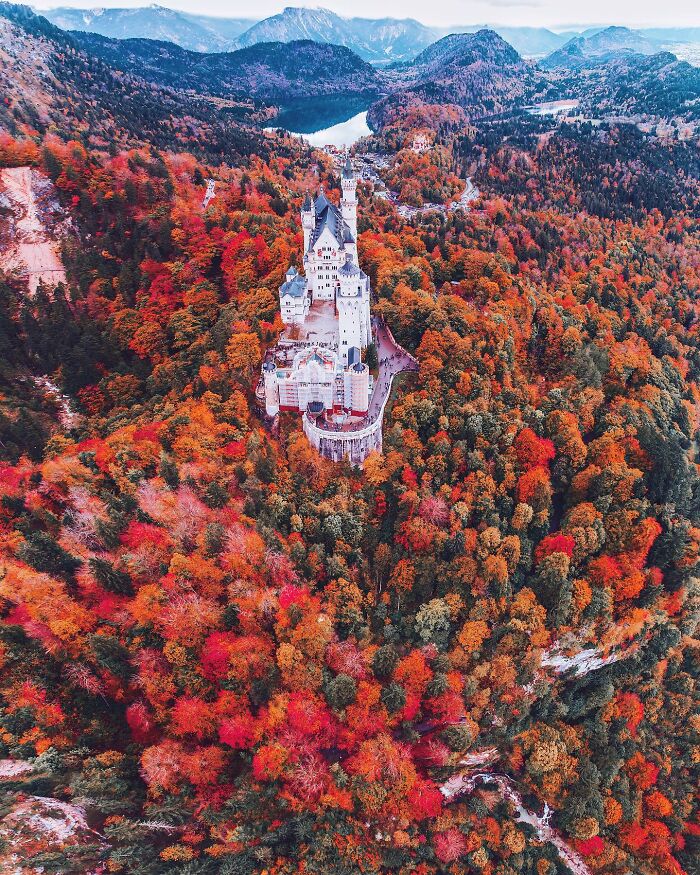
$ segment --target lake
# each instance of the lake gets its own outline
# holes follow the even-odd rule
[[[370,102],[366,96],[350,95],[335,95],[324,98],[316,98],[300,100],[284,105],[268,130],[282,129],[293,135],[302,136],[311,146],[318,147],[332,145],[340,149],[349,147],[362,137],[370,135],[371,131],[367,123],[367,109]]]
[[[578,99],[559,100],[541,103],[528,107],[524,108],[529,114],[539,116],[553,116],[562,113],[566,113],[578,107],[579,103]]]

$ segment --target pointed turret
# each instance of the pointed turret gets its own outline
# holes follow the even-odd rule
[[[350,156],[349,152],[342,172],[343,178],[350,178],[354,177],[354,172]]]

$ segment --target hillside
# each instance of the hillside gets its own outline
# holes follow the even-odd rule
[[[359,875],[472,875],[691,875],[698,857],[696,675],[699,480],[696,453],[700,368],[697,188],[663,182],[691,165],[694,147],[657,145],[638,169],[645,138],[626,139],[616,131],[582,131],[580,148],[555,133],[546,143],[524,134],[525,120],[502,136],[447,140],[438,148],[477,162],[480,209],[405,223],[392,203],[373,200],[361,186],[360,261],[377,293],[375,311],[420,363],[420,371],[395,389],[383,450],[360,469],[323,460],[308,444],[297,417],[283,415],[274,434],[256,414],[254,387],[264,350],[279,334],[277,289],[301,239],[298,211],[311,177],[308,155],[278,153],[239,166],[203,164],[186,151],[85,149],[50,135],[31,142],[82,241],[65,253],[70,295],[22,312],[0,277],[0,377],[6,356],[31,351],[33,365],[52,375],[84,417],[23,454],[31,435],[0,445],[0,636],[3,682],[0,688],[0,868],[74,875],[103,871],[123,875]],[[331,161],[318,153],[315,169],[333,203],[342,195]],[[28,141],[2,141],[2,161],[28,161]],[[217,179],[216,196],[202,213],[204,175]],[[431,160],[415,155],[417,172]]]
[[[152,4],[147,7],[81,9],[70,7],[58,7],[41,13],[51,22],[62,29],[90,32],[117,39],[146,38],[174,43],[184,48],[200,52],[223,51],[233,48],[235,39],[255,22],[250,19],[221,19],[187,13]]]
[[[521,64],[521,59],[516,50],[493,30],[483,29],[473,34],[452,34],[444,37],[421,52],[410,64],[404,67],[410,75],[424,80],[436,74],[448,74],[450,66],[464,67],[481,62],[489,65],[505,67]]]
[[[635,56],[617,58],[591,70],[580,80],[570,82],[570,89],[579,91],[582,108],[594,115],[632,116],[645,114],[661,118],[700,119],[700,69],[684,61],[678,61],[672,53],[663,52],[647,56]]]
[[[0,103],[0,129],[17,135],[31,130],[46,131],[53,126],[75,137],[85,136],[88,141],[103,147],[148,142],[162,149],[185,143],[197,151],[228,156],[232,162],[252,152],[265,153],[264,139],[251,129],[245,129],[223,116],[211,102],[147,82],[138,75],[138,69],[126,76],[83,49],[80,40],[88,35],[68,35],[24,6],[0,2],[0,89],[8,97]]]
[[[93,34],[73,34],[73,39],[87,52],[101,59],[115,69],[141,76],[159,85],[222,97],[250,97],[272,99],[350,92],[371,92],[377,90],[379,81],[374,69],[345,47],[318,43],[307,40],[290,43],[262,43],[232,52],[208,54],[187,51],[173,44],[142,39],[126,40],[113,40]]]
[[[493,31],[484,29],[474,34],[451,34],[425,49],[413,62],[401,65],[386,75],[393,93],[380,101],[371,108],[369,117],[374,125],[381,127],[414,110],[419,105],[442,107],[449,105],[456,107],[470,118],[502,112],[516,104],[530,86],[532,72],[512,47]]]

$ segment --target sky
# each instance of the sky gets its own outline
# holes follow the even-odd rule
[[[569,26],[584,26],[604,24],[618,24],[632,27],[649,26],[700,26],[700,0],[586,0],[582,2],[567,0],[429,0],[350,0],[332,0],[309,2],[290,0],[259,0],[253,5],[246,0],[165,0],[160,5],[188,11],[219,16],[260,19],[280,12],[284,5],[316,7],[323,6],[345,16],[415,18],[424,23],[438,26],[484,24],[544,26],[559,30]],[[35,0],[32,4],[37,9],[65,6],[92,8],[101,6],[130,7],[149,5],[147,0],[109,0],[105,3],[93,0]]]

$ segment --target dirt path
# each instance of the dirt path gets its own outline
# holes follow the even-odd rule
[[[8,250],[0,254],[0,265],[5,271],[17,270],[28,277],[30,296],[35,294],[41,281],[51,288],[58,283],[67,281],[58,253],[57,243],[50,238],[39,214],[35,192],[34,181],[35,171],[28,167],[3,168],[0,172],[0,181],[5,193],[15,208],[16,221],[14,238]]]

